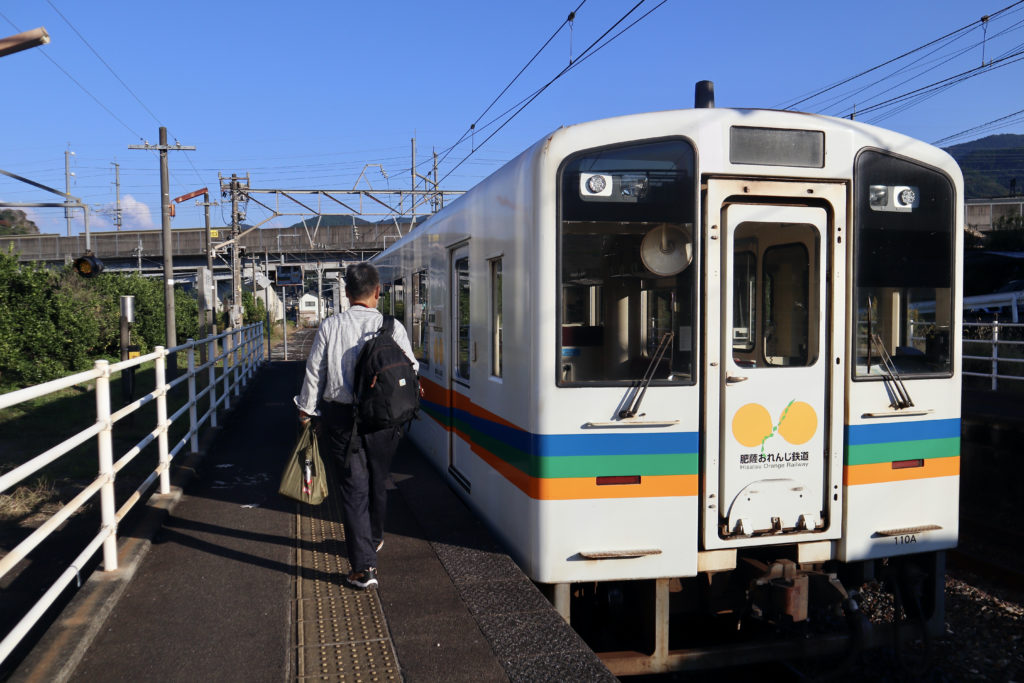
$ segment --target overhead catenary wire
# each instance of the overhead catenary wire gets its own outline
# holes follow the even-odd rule
[[[60,10],[53,4],[52,0],[46,0],[47,3],[72,30],[106,68],[139,104],[156,122],[160,126],[164,125],[154,113],[114,70],[109,64],[96,50],[82,34]]]
[[[124,80],[93,46],[63,12],[50,0],[45,0],[52,10],[61,18],[83,43],[121,85],[159,126],[165,125],[153,111]],[[187,152],[185,156],[200,183],[205,183]],[[176,185],[185,186],[171,172],[171,175]]]
[[[1010,65],[1024,59],[1024,49],[999,60],[993,61],[984,66],[976,67],[918,88],[889,99],[858,110],[857,114],[861,116],[866,113],[877,110],[895,103],[904,101],[912,97],[927,94],[933,90],[945,88],[981,74]]]
[[[937,145],[945,143],[964,137],[993,129],[993,125],[1004,121],[1003,125],[995,126],[994,129],[999,129],[1016,122],[1019,120],[1024,120],[1024,108],[1015,112],[964,130],[935,141],[930,144]]]
[[[620,36],[669,1],[663,0],[611,38],[602,44],[598,44],[643,4],[647,0],[641,0],[627,12],[585,49],[581,52],[579,57],[574,60],[551,79],[514,107],[515,111],[502,122],[499,127],[486,138],[441,178],[442,181],[449,176],[463,164],[473,154],[491,139],[541,94],[556,81]],[[494,123],[502,117],[498,117],[488,124]],[[509,109],[502,116],[509,113]]]
[[[143,136],[133,129],[104,104],[88,89],[58,63],[45,51],[34,51],[38,54],[40,54],[48,60],[87,95],[122,126],[140,140],[144,140]],[[18,31],[22,30],[0,11],[0,16]]]
[[[964,32],[980,26],[1023,4],[1024,0],[1019,0],[997,11],[982,17],[931,41],[883,62],[807,95],[801,97],[792,102],[779,104],[776,108],[791,109],[866,75],[899,61],[924,49]]]
[[[462,135],[456,143],[445,150],[438,162],[443,163],[449,154],[455,147],[473,134],[475,127],[497,102],[512,86],[526,70],[548,46],[567,24],[570,24],[587,0],[582,0],[579,4],[555,30],[543,44],[482,112]]]

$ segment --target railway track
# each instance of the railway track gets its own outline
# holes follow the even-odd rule
[[[991,520],[984,520],[974,516],[962,515],[960,522],[960,539],[958,547],[948,553],[948,568],[953,573],[968,572],[991,582],[996,586],[1024,595],[1024,534],[1018,529],[1002,524],[993,524]]]
[[[270,361],[305,361],[314,340],[317,328],[297,328],[288,332],[287,353],[285,353],[285,345],[283,341],[279,341],[272,346]]]

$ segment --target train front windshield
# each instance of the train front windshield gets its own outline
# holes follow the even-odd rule
[[[944,173],[883,152],[869,150],[859,154],[855,169],[854,282],[856,307],[855,378],[881,377],[886,374],[886,356],[900,375],[948,376],[952,370],[951,359],[954,259],[954,200],[952,184]]]
[[[693,147],[684,140],[669,140],[590,151],[569,159],[561,169],[559,242],[560,294],[559,384],[586,383],[625,383],[641,379],[649,368],[654,368],[654,383],[689,383],[694,378],[693,355],[695,271],[693,264],[696,197]]]

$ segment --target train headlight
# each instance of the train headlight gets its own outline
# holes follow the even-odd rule
[[[906,187],[895,192],[896,200],[896,204],[899,206],[913,207],[917,205],[917,194],[914,188]]]
[[[580,197],[585,201],[591,201],[625,203],[635,203],[642,200],[646,197],[650,184],[647,174],[643,173],[607,174],[591,173],[580,173]]]
[[[896,212],[909,212],[918,207],[920,202],[920,195],[918,187],[906,186],[870,185],[869,190],[869,206],[873,211]]]
[[[596,197],[612,197],[613,180],[611,175],[598,174],[580,173],[580,193],[583,198]]]

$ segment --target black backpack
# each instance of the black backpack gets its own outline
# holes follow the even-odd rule
[[[402,425],[412,420],[418,412],[420,395],[419,380],[412,363],[393,337],[395,318],[385,314],[383,323],[375,335],[364,344],[360,351],[355,365],[353,390],[356,422],[359,433],[363,434]]]

